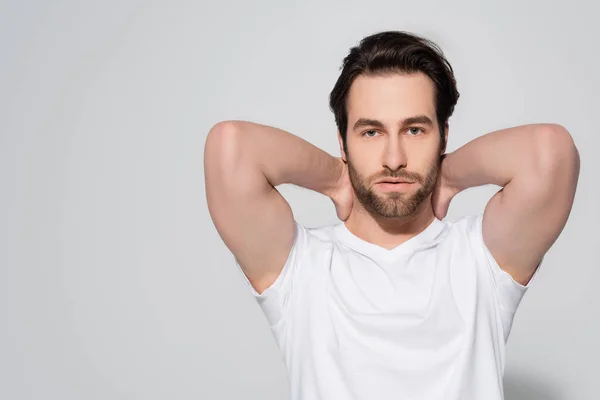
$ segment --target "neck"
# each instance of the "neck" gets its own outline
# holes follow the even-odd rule
[[[431,224],[435,218],[431,202],[431,195],[411,214],[406,216],[394,218],[386,218],[379,215],[373,215],[365,210],[362,206],[353,210],[349,217],[345,222],[346,228],[356,236],[366,241],[387,249],[392,249],[403,243],[421,232]],[[356,198],[354,202],[358,202]]]

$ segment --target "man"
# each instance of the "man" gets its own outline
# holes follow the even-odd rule
[[[291,133],[251,122],[227,121],[216,124],[207,137],[204,158],[207,200],[212,219],[267,318],[287,366],[292,400],[336,399],[489,400],[502,399],[506,344],[516,310],[546,252],[561,233],[572,207],[579,171],[579,154],[569,133],[558,124],[533,124],[487,133],[449,154],[445,153],[450,117],[459,96],[451,67],[436,44],[407,32],[384,32],[364,38],[344,60],[342,72],[331,94],[330,103],[338,129],[341,157],[337,159]],[[296,184],[331,197],[341,223],[310,229],[295,221],[289,205],[274,187],[284,183]],[[503,188],[490,199],[482,215],[471,215],[454,222],[444,220],[451,198],[467,188],[491,183]]]

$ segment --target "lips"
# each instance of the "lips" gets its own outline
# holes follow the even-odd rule
[[[402,180],[393,180],[389,179],[387,180],[383,180],[376,183],[388,183],[392,184],[405,183],[413,183],[408,181]]]

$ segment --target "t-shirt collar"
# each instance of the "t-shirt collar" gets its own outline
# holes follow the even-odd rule
[[[440,239],[443,234],[446,224],[434,216],[434,220],[422,231],[411,238],[392,249],[388,249],[362,239],[355,235],[346,227],[345,222],[338,223],[334,228],[334,233],[339,240],[347,246],[370,257],[389,259],[393,259],[400,256],[414,252],[418,248],[431,245]]]

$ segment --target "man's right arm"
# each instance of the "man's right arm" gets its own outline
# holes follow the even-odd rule
[[[306,141],[288,132],[272,127],[244,121],[226,121],[216,124],[210,131],[205,142],[204,159],[205,186],[209,212],[217,230],[226,245],[233,254],[256,291],[260,294],[276,280],[283,267],[293,245],[295,224],[291,208],[275,187],[285,183],[297,185],[327,195],[333,190],[343,173],[343,165],[339,160]]]

